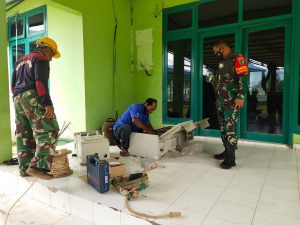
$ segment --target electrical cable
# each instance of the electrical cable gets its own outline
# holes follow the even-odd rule
[[[114,31],[113,46],[113,91],[114,89],[113,94],[114,110],[117,112],[115,113],[116,115],[118,114],[117,107],[118,109],[117,98],[117,82],[116,65],[116,59],[117,55],[116,42],[117,34],[118,22],[116,13],[115,2],[116,1],[112,0],[113,13],[114,17],[115,25]]]
[[[27,193],[36,182],[38,178],[36,177],[34,181],[33,182],[25,192],[18,198],[10,208],[6,216],[6,217],[4,225],[8,224],[7,223],[7,221],[11,211],[18,201]]]
[[[15,52],[16,62],[18,59],[18,12],[16,12],[15,19],[15,27],[16,41],[15,50],[17,51]]]
[[[131,21],[130,19],[131,25],[131,44],[130,48],[132,49],[130,49],[131,55],[131,75],[134,76],[134,42],[133,44],[134,40],[134,28],[133,15],[134,11],[133,4],[133,0],[131,0],[131,6],[130,10],[131,14]]]
[[[71,123],[70,121],[67,125],[65,121],[64,121],[63,125],[58,134],[58,137],[60,137],[65,131],[69,126]]]

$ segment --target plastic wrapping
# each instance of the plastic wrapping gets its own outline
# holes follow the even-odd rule
[[[164,156],[167,158],[175,158],[183,156],[190,156],[199,154],[203,152],[203,143],[199,142],[201,141],[192,140],[194,141],[187,142],[181,149],[177,150],[170,151]]]

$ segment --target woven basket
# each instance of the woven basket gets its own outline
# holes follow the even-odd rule
[[[51,168],[50,172],[47,173],[55,178],[63,177],[71,175],[73,173],[73,169],[72,171],[69,166],[68,155],[71,151],[61,151],[56,154],[55,154],[53,159]]]

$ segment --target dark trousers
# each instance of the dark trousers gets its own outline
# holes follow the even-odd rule
[[[279,126],[282,126],[282,121],[283,103],[283,94],[281,93],[268,93],[267,98],[267,104],[268,120],[268,124],[270,127],[269,133],[276,133],[276,112],[278,113],[279,121]]]
[[[128,150],[129,146],[130,139],[130,135],[132,130],[130,125],[125,124],[125,125],[120,126],[115,129],[114,132],[115,137],[119,140],[121,147],[127,150]]]

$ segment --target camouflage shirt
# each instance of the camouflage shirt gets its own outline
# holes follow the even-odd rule
[[[239,54],[238,55],[232,54],[226,58],[220,61],[219,68],[216,72],[217,84],[217,93],[218,99],[217,101],[218,105],[226,105],[232,106],[233,102],[236,98],[244,99],[244,97],[247,92],[248,85],[247,80],[248,68],[246,60],[243,56]]]

